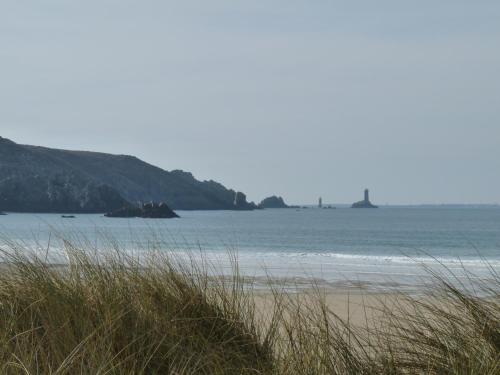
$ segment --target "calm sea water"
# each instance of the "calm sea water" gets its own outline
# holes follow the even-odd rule
[[[477,277],[489,277],[488,266],[500,272],[500,208],[382,208],[375,210],[339,209],[281,209],[244,212],[226,211],[178,211],[182,218],[167,220],[121,219],[104,218],[100,215],[76,215],[76,219],[62,219],[60,215],[46,214],[11,214],[0,217],[0,234],[5,238],[30,244],[36,242],[46,245],[51,234],[53,248],[57,247],[57,236],[86,238],[93,245],[104,246],[104,237],[111,237],[119,241],[122,247],[130,250],[145,249],[158,241],[165,250],[182,252],[202,249],[207,257],[219,261],[223,273],[228,270],[226,255],[228,249],[236,250],[241,268],[247,275],[261,277],[268,275],[295,279],[316,278],[328,283],[367,283],[381,287],[394,285],[413,286],[423,282],[426,274],[424,266],[443,271],[443,265],[458,275],[465,268]]]

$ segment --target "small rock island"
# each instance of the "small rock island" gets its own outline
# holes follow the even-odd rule
[[[127,206],[111,212],[105,214],[106,217],[115,218],[132,218],[136,217],[141,218],[178,218],[179,216],[166,204],[162,202],[160,203],[151,202],[151,203],[142,204],[142,206],[137,207],[131,206]]]
[[[284,201],[282,197],[275,196],[271,196],[264,199],[259,203],[258,208],[264,209],[269,208],[289,208],[289,207]]]
[[[351,208],[378,208],[378,206],[372,204],[369,199],[369,191],[370,190],[366,189],[364,191],[364,200],[356,202],[352,204]]]

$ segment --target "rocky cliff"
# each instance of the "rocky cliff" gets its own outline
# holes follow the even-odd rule
[[[232,209],[246,210],[256,208],[254,204],[240,198],[235,206],[235,192],[214,181],[200,181],[195,179],[191,173],[179,170],[167,171],[149,164],[133,156],[81,151],[72,151],[33,146],[21,145],[0,137],[0,210],[9,211],[52,212],[110,212],[129,203],[156,201],[165,202],[173,209],[181,210]]]

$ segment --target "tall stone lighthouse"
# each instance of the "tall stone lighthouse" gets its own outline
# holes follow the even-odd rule
[[[353,203],[351,207],[354,208],[378,208],[370,202],[369,197],[369,191],[370,190],[366,189],[364,191],[364,199],[361,201]]]

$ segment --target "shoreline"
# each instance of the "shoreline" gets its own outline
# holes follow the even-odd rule
[[[308,276],[278,276],[268,275],[250,276],[246,273],[242,271],[241,266],[238,274],[243,288],[248,291],[253,291],[259,294],[265,294],[269,293],[273,290],[284,292],[288,294],[309,294],[312,292],[320,291],[327,295],[342,296],[360,296],[405,295],[415,297],[424,296],[424,292],[435,286],[437,281],[432,278],[420,279],[420,282],[410,283],[402,283],[394,280],[389,276],[381,280],[355,280],[346,278],[341,280],[328,280],[323,278]],[[222,272],[209,272],[208,279],[213,281],[214,285],[218,282],[222,281],[226,284],[230,284],[234,279],[234,274],[218,269]],[[67,270],[70,264],[64,263],[52,263],[48,262],[44,263],[49,269],[61,271]],[[10,262],[0,261],[0,271],[7,269]],[[487,278],[474,278],[469,279],[469,281],[474,279],[478,281],[489,282],[494,280]],[[181,265],[189,267],[189,264],[181,260]],[[147,272],[149,268],[145,265],[142,269]],[[208,264],[201,263],[202,268]],[[460,288],[459,284],[455,285]]]

